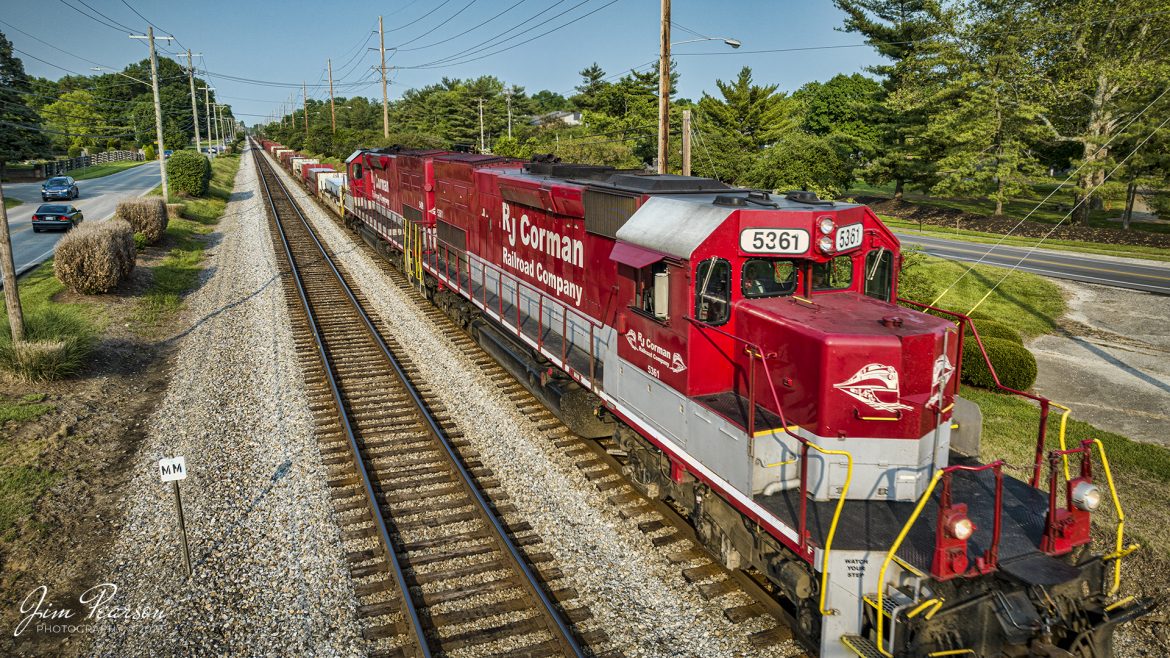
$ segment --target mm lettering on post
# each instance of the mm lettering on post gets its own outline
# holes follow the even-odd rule
[[[160,459],[158,463],[159,474],[162,482],[171,482],[180,535],[183,560],[188,578],[192,575],[192,570],[188,540],[185,527],[185,521],[179,485],[179,481],[187,478],[187,468],[184,456]]]

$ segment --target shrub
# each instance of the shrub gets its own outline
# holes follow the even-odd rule
[[[133,237],[136,251],[142,251],[149,243],[146,237],[143,233],[139,232],[134,232]]]
[[[162,236],[168,224],[168,212],[167,205],[161,197],[148,197],[123,201],[118,204],[116,212],[117,217],[128,222],[134,232],[143,234],[148,243],[155,243]]]
[[[74,309],[59,305],[48,305],[28,312],[24,315],[26,340],[20,343],[13,344],[7,319],[0,315],[0,367],[16,374],[25,380],[38,382],[61,378],[79,372],[85,364],[93,346],[95,334],[92,325]]]
[[[903,250],[899,279],[898,296],[907,299],[923,303],[932,303],[940,290],[928,267],[929,257],[916,246]]]
[[[145,161],[151,161],[157,159],[157,153],[155,149],[152,145],[147,145],[143,148],[144,158]]]
[[[172,189],[189,196],[202,197],[207,193],[211,176],[211,168],[209,160],[201,154],[191,151],[178,151],[172,155],[166,164],[167,176]]]
[[[1023,341],[1020,333],[1013,328],[1003,323],[992,320],[976,320],[974,324],[977,331],[982,339],[997,338],[1004,339],[1022,345]],[[965,332],[969,338],[967,339],[973,342],[972,334],[969,325]]]
[[[1034,384],[1037,374],[1037,365],[1034,355],[1023,346],[1004,338],[987,337],[983,339],[983,344],[1001,382],[1004,386],[1023,391],[1027,390]],[[969,385],[985,388],[995,388],[995,382],[975,340],[967,340],[964,345],[961,381]]]
[[[135,263],[136,250],[131,226],[123,220],[113,219],[103,223],[87,223],[71,231],[58,242],[54,264],[54,271],[58,280],[71,289],[82,294],[104,293],[113,288],[132,271]]]

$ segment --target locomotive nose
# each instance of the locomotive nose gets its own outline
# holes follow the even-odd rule
[[[789,299],[745,301],[741,330],[757,344],[779,356],[772,363],[771,378],[779,385],[778,395],[787,417],[821,437],[857,437],[903,439],[917,439],[934,430],[941,420],[942,410],[951,403],[954,392],[953,378],[958,352],[958,334],[952,324],[931,316],[909,313],[893,317],[887,304],[852,295],[817,296],[815,304]]]

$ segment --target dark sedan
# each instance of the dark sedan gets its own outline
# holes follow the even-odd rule
[[[81,223],[84,218],[82,212],[73,205],[61,204],[42,204],[32,216],[33,231],[38,233],[46,229],[68,230]]]
[[[48,201],[54,199],[62,199],[69,200],[79,198],[79,189],[74,178],[66,176],[59,176],[51,178],[42,184],[41,196],[43,201]]]

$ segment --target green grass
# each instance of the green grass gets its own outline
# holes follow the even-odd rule
[[[19,280],[19,289],[24,319],[26,340],[44,344],[57,344],[50,350],[31,350],[12,344],[7,312],[0,314],[0,367],[31,381],[43,381],[65,377],[78,373],[84,368],[98,332],[104,324],[104,318],[99,305],[88,303],[60,303],[53,301],[53,297],[67,289],[54,276],[51,258]]]
[[[76,180],[87,180],[102,177],[141,165],[146,164],[146,161],[118,161],[114,162],[94,165],[68,171],[66,175],[73,177]]]
[[[181,308],[183,295],[197,285],[203,265],[204,236],[210,233],[222,215],[232,191],[240,160],[237,155],[215,157],[212,161],[212,178],[208,194],[205,198],[187,198],[172,194],[170,203],[184,203],[183,216],[169,221],[163,242],[171,247],[167,256],[157,265],[152,268],[153,282],[142,301],[140,319],[147,323],[153,323]]]
[[[20,521],[30,516],[37,501],[59,479],[60,475],[49,470],[30,465],[0,465],[0,536],[7,540],[13,540],[17,533],[16,527]]]
[[[1016,329],[1025,339],[1052,332],[1066,307],[1060,288],[1043,277],[1025,272],[1010,272],[1004,268],[978,264],[968,273],[969,264],[922,255],[913,257],[909,275],[904,272],[904,280],[908,277],[918,285],[908,286],[900,292],[901,296],[928,304],[943,294],[935,305],[965,314],[969,314],[994,285],[995,291],[975,309],[978,316],[994,319]],[[1006,273],[1007,278],[996,286]]]
[[[1020,397],[964,386],[961,395],[979,405],[984,415],[981,455],[984,459],[1003,459],[1013,465],[1017,473],[1031,473],[1036,444],[1035,430],[1039,425],[1039,409],[1037,405]],[[1070,415],[1067,428],[1066,447],[1071,448],[1078,446],[1083,439],[1100,439],[1109,458],[1115,481],[1131,475],[1163,483],[1170,483],[1170,451],[1158,445],[1137,442],[1118,434],[1103,430]],[[1059,449],[1059,409],[1053,408],[1050,420],[1047,447],[1049,451]]]
[[[4,208],[8,209],[22,205],[23,202],[21,200],[9,197],[4,197]]]
[[[924,224],[920,226],[917,222],[884,215],[879,215],[883,222],[889,226],[902,232],[923,235],[956,239],[974,243],[990,244],[1001,243],[1006,246],[1030,248],[1036,246],[1038,239],[1015,236],[1005,236],[1000,234],[944,227]],[[1042,249],[1057,249],[1073,252],[1145,259],[1170,262],[1170,250],[1154,247],[1113,245],[1090,242],[1048,239],[1044,241]]]
[[[1004,203],[1004,215],[1006,219],[1017,220],[1027,217],[1031,221],[1052,224],[1063,222],[1067,225],[1070,220],[1068,215],[1075,202],[1071,183],[1054,192],[1060,182],[1048,180],[1033,184],[1030,190]],[[920,205],[954,209],[969,213],[991,217],[994,211],[994,201],[987,199],[959,198],[943,198],[907,190],[903,199]],[[1115,202],[1103,209],[1090,211],[1088,226],[1096,228],[1122,230],[1120,223],[1106,221],[1121,216],[1121,210]],[[893,185],[876,186],[859,183],[850,190],[850,194],[892,197]],[[1130,230],[1162,233],[1170,233],[1170,225],[1133,222]]]
[[[0,426],[9,421],[25,422],[36,418],[53,409],[53,405],[40,403],[44,396],[30,395],[14,400],[0,399]]]

